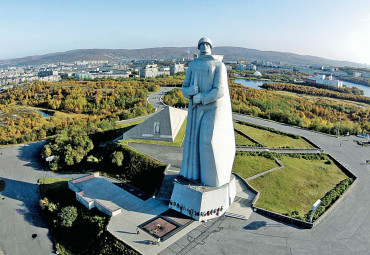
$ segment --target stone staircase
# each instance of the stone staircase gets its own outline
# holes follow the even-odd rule
[[[236,196],[234,200],[234,202],[236,202],[242,204],[248,205],[252,205],[253,199],[247,199],[240,197]]]
[[[252,212],[252,205],[253,199],[248,199],[236,196],[234,199],[234,201],[230,208],[225,214],[225,216],[233,218],[241,219],[242,220],[247,220],[250,215]]]
[[[235,218],[243,220],[247,220],[247,217],[243,216],[245,215],[236,214],[228,212],[227,213],[226,211],[225,216],[233,218]]]

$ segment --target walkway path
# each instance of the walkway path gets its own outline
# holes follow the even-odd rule
[[[153,93],[148,96],[147,101],[148,103],[153,105],[156,109],[156,112],[151,114],[135,118],[131,119],[118,121],[120,123],[125,123],[142,120],[146,119],[157,113],[159,111],[163,110],[166,106],[160,100],[160,99],[165,93],[174,89],[176,87],[161,87],[159,91]]]
[[[285,148],[277,148],[257,147],[250,147],[244,146],[246,147],[238,146],[236,147],[237,151],[254,152],[271,152],[285,154],[291,154],[295,153],[304,154],[321,153],[324,152],[320,149],[305,149]]]
[[[276,159],[275,160],[275,161],[279,166],[268,170],[255,175],[248,178],[243,179],[247,182],[251,180],[255,179],[261,176],[269,173],[276,170],[283,168],[283,164],[281,163]]]

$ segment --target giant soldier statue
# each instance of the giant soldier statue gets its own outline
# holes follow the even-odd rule
[[[201,56],[190,63],[183,83],[182,90],[185,97],[189,99],[188,119],[187,124],[184,145],[183,158],[181,168],[180,175],[187,179],[200,182],[201,184],[213,187],[218,187],[230,182],[230,179],[235,152],[235,142],[232,118],[232,113],[228,85],[228,78],[225,65],[221,62],[222,56],[212,56],[211,51],[213,44],[209,38],[201,38],[198,43],[198,47]]]

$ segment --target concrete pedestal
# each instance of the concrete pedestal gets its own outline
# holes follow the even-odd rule
[[[225,213],[234,200],[236,193],[236,187],[235,178],[232,174],[230,182],[219,187],[213,187],[205,186],[199,183],[196,183],[182,179],[175,183],[170,202],[169,208],[177,211],[198,221],[206,220],[218,217]]]

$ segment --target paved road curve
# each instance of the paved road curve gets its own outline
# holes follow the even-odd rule
[[[166,106],[160,100],[161,97],[165,95],[165,93],[174,89],[176,87],[161,87],[159,91],[153,93],[148,96],[147,101],[150,105],[151,104],[157,109],[155,113],[139,117],[131,119],[119,121],[120,123],[133,122],[131,121],[143,120],[148,118],[159,111],[163,110]]]
[[[6,183],[6,187],[1,196],[4,199],[0,199],[0,245],[6,255],[35,255],[52,254],[53,250],[52,244],[47,226],[39,205],[40,195],[37,180],[43,177],[61,177],[49,171],[45,171],[42,166],[38,161],[39,157],[39,153],[43,142],[38,142],[24,145],[4,147],[0,148],[0,176]],[[62,177],[73,177],[82,175],[65,175]],[[37,238],[32,238],[32,234],[37,234]]]

